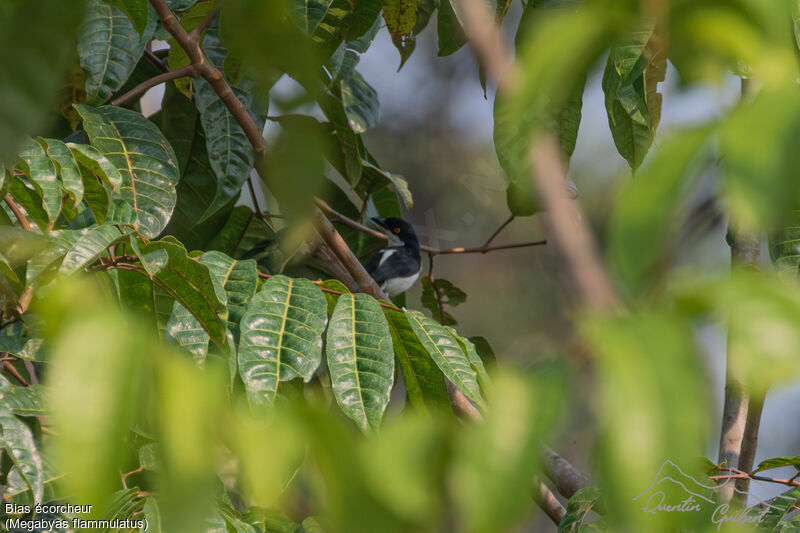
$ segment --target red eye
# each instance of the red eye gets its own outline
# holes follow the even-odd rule
[[[393,229],[394,233],[399,234],[401,230],[399,229],[401,228],[395,228]]]

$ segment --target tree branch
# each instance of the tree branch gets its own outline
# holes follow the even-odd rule
[[[511,220],[511,218],[503,223],[499,229],[490,237],[484,245],[470,248],[464,247],[456,247],[444,249],[434,248],[423,245],[419,248],[430,255],[488,253],[494,251],[544,245],[547,244],[547,240],[542,240],[504,245],[490,246],[492,241]],[[356,231],[364,233],[381,240],[385,241],[389,240],[384,233],[368,227],[342,214],[334,209],[322,199],[315,199],[318,206],[325,212],[329,214],[331,218]]]
[[[198,40],[199,43],[203,34],[210,26],[213,21],[219,14],[222,6],[220,1],[220,4],[210,11],[203,21],[190,33],[191,37]]]
[[[172,71],[168,71],[147,80],[141,83],[129,91],[111,101],[110,105],[118,106],[130,100],[141,96],[149,89],[165,82],[188,76],[195,76],[195,69],[194,65],[188,65],[179,69]]]
[[[562,457],[548,446],[543,444],[544,465],[544,472],[547,477],[553,481],[559,493],[566,498],[570,498],[574,493],[583,488],[589,486],[589,482],[588,478]]]
[[[544,482],[535,477],[532,493],[532,497],[549,518],[558,526],[566,515],[566,511],[553,493]]]
[[[9,194],[6,194],[4,199],[11,209],[19,223],[22,228],[28,231],[33,231],[27,219],[21,209],[12,198]]]

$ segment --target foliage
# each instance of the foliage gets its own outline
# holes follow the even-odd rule
[[[605,58],[603,87],[611,137],[636,177],[625,184],[611,208],[606,259],[627,310],[624,314],[576,313],[578,343],[593,355],[592,374],[578,378],[564,357],[541,358],[523,372],[496,362],[487,340],[461,330],[444,307],[464,304],[468,295],[445,279],[423,278],[422,300],[401,308],[376,296],[348,289],[315,232],[321,202],[362,225],[375,216],[400,216],[414,205],[409,182],[375,160],[362,137],[381,120],[378,94],[356,68],[384,21],[404,65],[435,13],[439,55],[453,54],[467,42],[469,16],[459,1],[227,0],[65,0],[53,3],[19,1],[0,6],[0,189],[0,400],[0,479],[4,502],[22,505],[58,501],[92,505],[92,512],[76,518],[146,520],[155,531],[511,531],[530,515],[530,484],[541,477],[540,442],[552,438],[585,380],[600,435],[594,444],[593,486],[571,494],[558,531],[705,531],[716,527],[704,516],[651,518],[635,500],[666,460],[685,465],[702,452],[711,424],[708,380],[692,333],[699,323],[728,326],[730,364],[760,394],[800,373],[800,289],[797,285],[798,142],[797,43],[785,31],[798,17],[788,1],[676,1],[653,8],[650,2],[525,1],[511,83],[495,99],[494,142],[508,181],[508,207],[513,215],[528,216],[543,208],[532,179],[530,146],[552,135],[568,162],[578,138],[584,86],[596,62]],[[714,167],[725,209],[741,229],[770,232],[778,275],[737,271],[723,276],[688,276],[675,267],[674,253],[703,169]],[[670,59],[686,84],[735,74],[759,79],[760,91],[721,116],[657,142],[662,100],[658,88]],[[191,67],[191,75],[169,80],[158,112],[146,118],[131,91],[159,71]],[[765,516],[766,531],[792,530],[798,491],[793,487]],[[301,84],[303,98],[269,109],[271,87],[284,75]],[[369,234],[338,227],[346,250],[360,256],[378,244]],[[754,472],[800,465],[788,455],[763,461]],[[478,421],[458,421],[450,395],[461,397]],[[280,213],[260,211],[256,174]],[[259,136],[268,117],[279,133],[267,148]],[[501,23],[511,3],[493,1],[489,15]],[[199,42],[195,49],[181,45],[177,27]],[[170,51],[150,51],[153,40],[167,40]]]

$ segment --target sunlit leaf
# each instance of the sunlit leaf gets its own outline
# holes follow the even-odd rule
[[[41,501],[43,490],[43,469],[42,460],[31,430],[13,414],[7,406],[1,406],[0,411],[0,441],[8,456],[14,469],[22,478],[30,491],[34,501]]]
[[[28,139],[23,143],[19,155],[24,164],[24,172],[42,199],[42,205],[47,215],[49,221],[54,222],[61,210],[61,188],[58,182],[55,164],[46,154],[43,147],[33,139]]]
[[[49,158],[54,162],[56,169],[61,181],[61,184],[65,191],[71,194],[73,199],[73,205],[76,206],[80,203],[83,197],[84,188],[80,172],[75,159],[69,148],[61,141],[54,139],[41,139],[40,137],[39,142],[45,149]]]
[[[79,238],[66,254],[61,264],[60,269],[60,273],[69,273],[74,272],[93,262],[110,246],[123,240],[126,236],[117,227],[109,225],[102,225],[90,229]]]

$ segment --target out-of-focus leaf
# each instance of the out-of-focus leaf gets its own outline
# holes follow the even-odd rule
[[[132,23],[136,32],[142,35],[148,25],[150,14],[147,0],[103,0],[107,3],[115,7],[126,15]]]
[[[388,404],[394,377],[394,362],[391,333],[378,301],[366,294],[346,294],[340,296],[331,318],[326,345],[327,359],[333,392],[340,407],[365,433],[379,430],[383,414]]]
[[[411,326],[408,319],[402,312],[384,308],[383,310],[390,328],[395,355],[402,372],[409,401],[416,409],[425,410],[430,409],[447,411],[451,408],[443,375],[426,349],[422,344]]]
[[[108,225],[102,225],[90,229],[80,237],[66,254],[60,266],[60,272],[64,274],[68,274],[76,271],[91,263],[95,260],[110,246],[124,239],[127,236],[119,230],[116,226]]]
[[[141,248],[141,259],[151,273],[151,280],[187,309],[202,326],[213,342],[222,348],[226,346],[228,311],[225,304],[225,294],[215,283],[209,268],[205,265],[190,258],[182,247],[169,241],[154,241]]]
[[[795,486],[784,492],[773,501],[770,501],[770,507],[759,522],[758,531],[776,532],[791,531],[790,527],[785,529],[781,527],[781,519],[786,515],[795,509],[800,501],[800,487]]]
[[[413,34],[417,19],[417,0],[383,0],[383,16],[395,46],[400,54],[401,58],[400,69],[413,51],[416,45],[415,38]]]
[[[750,101],[741,104],[721,126],[722,151],[726,154],[722,164],[724,193],[732,216],[741,227],[772,232],[781,228],[791,213],[800,203],[800,185],[794,177],[794,171],[800,163],[800,154],[789,147],[800,140],[800,126],[795,119],[800,113],[800,103],[794,99],[794,93],[790,85],[781,89],[763,89]]]
[[[26,175],[42,199],[42,205],[50,222],[54,222],[61,210],[61,188],[58,182],[55,164],[46,154],[42,146],[34,140],[29,138],[22,145],[19,156],[23,162],[23,169]]]
[[[437,18],[438,56],[444,56],[451,55],[460,49],[468,40],[466,36],[462,25],[453,6],[453,0],[441,0]]]
[[[639,173],[636,179],[627,183],[620,193],[611,218],[609,252],[610,258],[624,283],[634,289],[640,289],[647,280],[658,280],[664,267],[668,266],[672,239],[680,229],[681,201],[695,182],[699,168],[695,163],[707,152],[711,131],[706,129],[684,131],[664,142],[649,162]]]
[[[326,302],[322,292],[309,281],[304,279],[294,279],[278,275],[267,280],[260,291],[252,298],[241,320],[241,335],[238,354],[239,372],[251,402],[255,404],[272,403],[278,391],[279,383],[299,377],[308,382],[320,363],[322,343],[321,336],[326,324]]]
[[[148,321],[150,326],[149,333],[153,334],[158,338],[163,338],[167,323],[173,308],[173,298],[160,286],[150,280],[148,276],[141,273],[120,269],[117,273],[118,296],[122,308],[132,313],[139,313],[143,319]]]
[[[481,395],[476,372],[472,369],[469,359],[462,350],[457,340],[453,338],[446,328],[418,311],[406,310],[405,314],[412,328],[420,341],[445,376],[468,398],[480,406],[486,405]]]
[[[2,105],[0,124],[0,162],[11,162],[26,134],[33,134],[40,129],[56,101],[56,94],[67,66],[76,31],[82,19],[86,4],[85,0],[67,0],[56,2],[45,0],[32,0],[4,5],[0,13],[0,81],[0,101]]]
[[[143,508],[143,513],[145,518],[148,522],[148,531],[155,533],[163,533],[163,530],[161,522],[161,512],[157,500],[152,497],[148,497],[145,501]]]
[[[157,127],[138,113],[125,109],[109,106],[95,108],[76,106],[84,121],[84,126],[94,146],[109,159],[123,177],[123,184],[118,194],[114,197],[110,218],[114,223],[131,224],[146,238],[154,238],[165,228],[176,202],[176,187],[179,177],[176,157],[171,147]]]
[[[128,433],[138,401],[142,364],[149,351],[147,336],[139,333],[138,322],[124,319],[114,307],[105,303],[95,287],[80,278],[73,278],[57,285],[39,309],[48,325],[49,334],[53,336],[54,350],[47,382],[50,386],[49,403],[53,426],[58,435],[53,441],[56,463],[65,472],[64,486],[68,493],[93,506],[89,517],[102,517],[112,494],[119,484],[119,476],[126,454],[125,447],[121,445]]]
[[[209,217],[238,193],[249,176],[254,164],[254,156],[252,146],[247,137],[226,106],[219,98],[209,84],[203,80],[194,80],[194,97],[201,115],[201,122],[205,132],[207,152],[211,166],[217,178],[216,190],[213,200],[199,221]],[[237,97],[242,101],[247,109],[250,105],[250,96],[237,89],[233,89]]]
[[[572,146],[570,129],[574,129],[574,123],[577,118],[577,94],[584,82],[585,73],[612,41],[626,11],[609,9],[599,4],[585,4],[576,9],[545,9],[532,18],[517,42],[518,81],[507,91],[498,92],[494,109],[494,141],[498,158],[508,180],[507,201],[511,212],[520,216],[530,215],[540,209],[532,175],[530,160],[530,149],[535,136],[558,127],[557,133],[566,154]],[[534,7],[529,5],[526,13]]]
[[[76,161],[69,148],[61,141],[54,139],[41,139],[40,137],[39,142],[45,149],[49,158],[54,162],[57,172],[61,179],[61,183],[65,191],[71,194],[73,199],[73,205],[76,206],[81,202],[84,190],[80,172]]]
[[[78,42],[78,50],[82,67],[86,74],[86,87],[87,99],[90,104],[97,105],[104,102],[125,83],[141,57],[148,42],[152,37],[155,30],[156,20],[151,20],[141,34],[134,27],[133,23],[122,11],[100,0],[89,0],[86,17],[80,31]]]
[[[583,525],[587,514],[596,504],[600,496],[600,490],[594,487],[585,487],[577,491],[570,497],[567,505],[566,514],[558,526],[558,533],[569,533],[583,531]]]
[[[356,190],[363,194],[371,194],[380,190],[382,186],[389,185],[393,193],[400,198],[407,209],[413,208],[413,198],[408,186],[408,182],[401,176],[384,170],[375,164],[368,161],[362,161],[363,171],[361,180],[358,183]],[[382,216],[391,216],[385,214],[381,213]]]
[[[796,280],[800,274],[800,211],[794,210],[791,214],[784,228],[778,233],[770,238],[770,255],[775,268],[779,275],[787,279]]]
[[[518,372],[507,372],[498,374],[489,399],[489,406],[483,423],[469,426],[454,443],[454,457],[447,478],[462,529],[467,532],[508,531],[523,517],[532,504],[529,494],[531,480],[537,466],[537,455],[531,452],[552,428],[558,419],[558,406],[562,399],[565,382],[556,372],[548,371],[531,377]]]
[[[288,3],[295,22],[305,33],[309,35],[312,41],[322,48],[324,52],[328,54],[332,53],[342,39],[345,29],[345,22],[355,6],[347,0],[315,0],[304,2],[294,0]]]
[[[14,415],[21,416],[46,416],[48,412],[46,407],[48,390],[46,386],[37,384],[33,384],[26,386],[15,386],[6,381],[4,377],[0,377],[0,396],[6,408],[10,410]]]
[[[21,476],[31,493],[33,500],[38,502],[42,499],[44,477],[42,460],[31,430],[10,411],[9,407],[3,406],[0,409],[0,441],[8,456],[11,461],[13,469]]]
[[[652,26],[633,33],[629,40],[612,48],[606,67],[603,79],[603,89],[605,93],[605,103],[612,136],[619,152],[628,162],[634,171],[639,167],[652,143],[660,119],[661,107],[661,96],[657,91],[657,84],[665,79],[666,67],[666,54],[662,40]]]
[[[421,302],[424,307],[429,310],[436,321],[447,326],[456,325],[457,321],[452,315],[444,310],[444,305],[456,306],[465,301],[467,295],[460,289],[454,286],[450,281],[443,279],[434,279],[433,285],[427,277],[422,277],[422,284],[423,290],[421,296]],[[441,306],[438,304],[441,298]]]
[[[786,466],[793,466],[795,469],[800,470],[800,456],[795,456],[793,457],[779,457],[763,461],[760,462],[757,467],[752,473],[754,474],[761,471]]]

